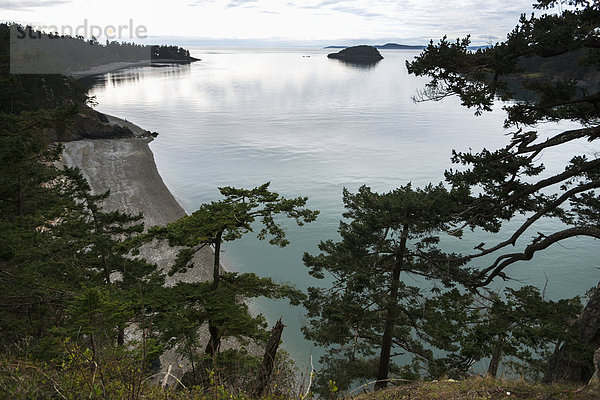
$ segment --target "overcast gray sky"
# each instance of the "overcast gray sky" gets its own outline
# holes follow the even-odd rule
[[[353,39],[369,39],[375,41],[395,41],[407,44],[424,44],[430,39],[438,39],[445,34],[452,38],[461,37],[470,34],[475,44],[483,44],[492,41],[503,40],[516,24],[521,13],[531,13],[533,0],[457,0],[453,1],[435,0],[174,0],[163,1],[143,0],[108,0],[102,1],[80,0],[0,0],[0,18],[4,21],[12,21],[37,26],[57,26],[60,30],[63,25],[77,27],[85,24],[103,27],[124,25],[143,26],[150,37],[236,39],[264,39],[303,43],[329,41],[333,43]],[[129,40],[128,29],[123,29],[123,39]]]

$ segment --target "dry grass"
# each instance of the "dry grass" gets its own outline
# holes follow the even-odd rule
[[[474,378],[464,381],[440,381],[413,383],[390,388],[385,391],[366,393],[354,397],[355,400],[398,400],[402,399],[411,400],[495,400],[500,399],[505,400],[518,399],[553,400],[566,399],[585,400],[598,399],[598,397],[587,393],[576,386],[568,385],[555,385],[535,384],[522,381],[506,381],[498,379],[484,378]]]

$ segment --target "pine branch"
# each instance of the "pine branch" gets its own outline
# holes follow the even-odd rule
[[[529,143],[520,144],[518,148],[517,154],[523,154],[531,152],[538,151],[563,144],[573,140],[586,137],[593,138],[600,136],[600,126],[594,126],[596,127],[585,128],[567,131],[561,133],[549,139],[542,143],[530,146]]]
[[[483,281],[471,286],[475,288],[488,285],[495,277],[500,275],[505,268],[518,261],[524,261],[532,259],[536,252],[546,249],[553,244],[572,237],[581,236],[586,236],[600,239],[600,228],[590,227],[574,227],[554,233],[548,236],[542,236],[533,242],[521,253],[506,254],[499,257],[496,260],[490,267],[484,269],[477,275],[482,278],[491,271],[487,278]]]
[[[515,246],[517,241],[524,232],[538,220],[546,215],[550,211],[555,209],[576,194],[600,187],[600,181],[593,181],[586,184],[580,185],[566,192],[561,196],[555,200],[549,203],[526,221],[516,230],[510,238],[490,248],[486,249],[481,248],[481,253],[465,257],[464,259],[467,260],[487,255],[509,245]]]

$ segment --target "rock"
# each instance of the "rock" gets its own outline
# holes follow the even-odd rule
[[[581,382],[587,382],[593,373],[595,377],[595,370],[600,362],[600,351],[597,351],[593,359],[590,353],[581,353],[581,345],[597,350],[600,346],[600,283],[594,290],[590,298],[583,311],[575,322],[573,327],[577,329],[577,341],[566,341],[555,351],[550,360],[547,371],[542,380],[544,382],[558,382],[562,381]]]
[[[348,62],[357,63],[375,63],[379,61],[383,58],[380,53],[375,47],[371,46],[363,45],[346,48],[337,53],[328,54],[328,58],[337,59]]]
[[[76,115],[71,123],[59,130],[47,131],[48,136],[51,141],[58,141],[65,142],[86,139],[106,139],[129,138],[136,137],[130,128],[110,123],[107,116],[94,110],[89,108],[85,108]]]
[[[595,351],[594,358],[595,372],[594,374],[583,391],[594,398],[600,398],[600,348]]]
[[[97,115],[99,120],[104,123],[109,123],[109,121],[108,117],[104,114],[100,113],[96,111],[94,111]]]

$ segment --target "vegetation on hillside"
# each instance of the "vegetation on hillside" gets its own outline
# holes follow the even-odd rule
[[[275,218],[279,213],[295,219],[300,224],[314,220],[316,212],[303,208],[307,198],[286,199],[268,190],[268,183],[252,190],[222,188],[225,200],[201,208],[198,212],[171,225],[145,234],[141,216],[102,209],[102,202],[110,193],[93,194],[88,183],[77,169],[56,167],[61,153],[61,144],[52,142],[57,132],[68,133],[78,129],[79,114],[89,112],[90,101],[82,88],[70,78],[59,76],[9,74],[7,37],[3,35],[0,83],[5,87],[0,112],[0,318],[0,351],[3,355],[1,389],[13,398],[54,397],[139,398],[161,366],[157,359],[166,348],[173,347],[187,356],[197,370],[185,384],[228,385],[236,392],[251,391],[258,384],[255,372],[261,365],[260,350],[269,336],[263,316],[250,317],[244,298],[261,296],[286,297],[297,303],[303,295],[293,288],[250,274],[217,273],[213,282],[199,282],[165,287],[167,272],[139,257],[139,249],[146,241],[162,235],[171,241],[184,240],[189,247],[219,244],[219,239],[232,240],[251,230],[252,220],[260,218],[266,226],[258,238],[272,235],[271,242],[282,246],[286,244],[285,235]],[[272,393],[278,381],[281,391],[293,385],[292,368],[283,353],[276,358],[274,379],[267,383],[266,393]],[[259,351],[250,354],[241,346],[236,350],[221,350],[217,342],[228,336],[254,340]],[[198,330],[205,322],[210,325],[211,343],[198,342]],[[171,274],[193,267],[181,263],[187,252],[183,251]],[[28,386],[28,379],[39,373],[41,387]],[[206,358],[204,348],[212,349]]]
[[[475,378],[462,381],[445,380],[429,382],[420,382],[416,383],[404,382],[393,388],[373,393],[361,394],[357,393],[356,400],[393,400],[400,399],[431,400],[435,399],[454,400],[503,400],[510,399],[533,400],[557,400],[561,399],[584,400],[591,400],[595,397],[575,385],[569,384],[553,384],[549,385],[530,383],[522,380],[512,381],[490,378]]]

